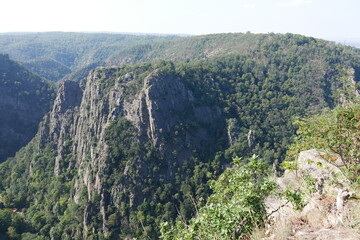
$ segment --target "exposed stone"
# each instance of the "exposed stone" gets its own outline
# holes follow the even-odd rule
[[[87,205],[84,210],[84,230],[88,229],[92,212],[95,207],[99,210],[103,224],[102,233],[107,234],[106,219],[106,206],[110,203],[120,208],[120,194],[126,192],[130,208],[142,202],[141,197],[141,192],[127,189],[126,181],[132,181],[136,184],[137,179],[128,179],[107,189],[105,175],[109,147],[106,142],[106,129],[117,117],[124,117],[131,122],[137,131],[136,135],[140,144],[150,141],[164,159],[180,162],[191,159],[193,149],[208,141],[215,141],[215,138],[210,140],[208,126],[214,123],[222,113],[217,106],[193,106],[195,99],[190,89],[186,87],[185,83],[179,78],[156,70],[145,77],[142,87],[131,95],[125,95],[125,90],[136,81],[133,73],[127,73],[123,76],[117,76],[117,68],[104,69],[100,68],[90,72],[83,89],[77,82],[65,81],[60,85],[53,109],[44,119],[39,130],[40,148],[49,142],[53,143],[57,152],[54,169],[54,175],[58,176],[64,171],[76,171],[75,182],[75,190],[72,197],[75,202],[79,203],[85,188],[88,201],[95,196],[100,196],[100,206]],[[201,124],[190,132],[185,129],[180,133],[174,133],[179,126],[185,126],[196,119]],[[179,139],[176,144],[163,144],[166,134],[175,134]],[[131,164],[127,162],[122,173],[126,178]],[[137,159],[136,164],[145,168],[146,164]],[[171,177],[173,173],[169,172],[167,177]],[[200,125],[204,123],[207,127]]]
[[[227,126],[228,124],[227,130],[228,136],[228,140],[231,145],[232,145],[237,142],[239,138],[240,128],[240,127],[237,120],[234,118],[230,118],[228,121]]]
[[[348,207],[347,201],[352,194],[344,187],[348,185],[347,180],[336,166],[325,161],[323,152],[315,150],[308,150],[300,153],[297,162],[298,166],[298,170],[294,171],[286,171],[282,177],[276,179],[280,189],[294,189],[301,193],[305,205],[300,211],[296,211],[290,202],[277,196],[269,196],[266,200],[267,212],[271,215],[272,219],[271,223],[268,227],[268,236],[263,240],[278,239],[314,239],[319,240],[342,239],[360,239],[360,232],[355,228],[350,228],[353,222],[358,221],[357,214],[360,210],[360,201],[349,201],[352,207]],[[308,190],[306,192],[306,183],[305,178],[312,180],[315,186],[315,192]]]
[[[253,146],[255,142],[255,140],[254,131],[253,131],[250,129],[247,135],[248,148],[249,146],[250,150]]]

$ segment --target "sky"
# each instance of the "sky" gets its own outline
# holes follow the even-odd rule
[[[294,33],[341,42],[360,41],[360,0],[3,0],[1,4],[0,25],[0,32],[38,32],[49,31],[114,32],[149,33],[178,34],[192,34],[196,35],[203,34],[237,32],[267,33],[271,32],[278,33]]]

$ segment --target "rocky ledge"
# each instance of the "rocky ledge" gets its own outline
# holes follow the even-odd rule
[[[271,221],[267,227],[267,237],[262,240],[289,239],[305,239],[320,240],[347,239],[349,240],[360,239],[360,202],[355,193],[351,191],[350,185],[339,169],[333,165],[325,161],[321,156],[321,152],[314,150],[309,150],[300,153],[298,160],[298,169],[295,171],[286,171],[282,177],[275,179],[279,187],[283,191],[292,192],[293,201],[273,195],[267,198],[266,202],[268,214],[271,215]]]

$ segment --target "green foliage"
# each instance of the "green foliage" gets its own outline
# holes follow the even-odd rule
[[[250,234],[255,227],[260,226],[265,222],[266,214],[264,203],[264,198],[272,192],[275,188],[275,184],[268,177],[269,169],[268,165],[257,157],[253,155],[244,166],[238,157],[234,159],[234,166],[225,170],[219,179],[210,183],[211,187],[214,192],[209,198],[205,206],[200,208],[196,216],[187,223],[182,219],[178,220],[174,226],[170,226],[167,222],[162,224],[162,234],[161,238],[170,240],[179,239],[240,239]]]
[[[332,164],[338,165],[350,182],[360,184],[360,171],[359,167],[360,161],[360,103],[355,103],[344,107],[338,107],[333,110],[324,112],[311,118],[298,121],[296,123],[299,127],[298,136],[294,145],[292,145],[289,151],[289,156],[297,156],[297,153],[303,150],[310,149],[318,149],[321,157],[325,160]],[[341,164],[337,164],[337,159],[340,159]]]
[[[17,213],[13,213],[13,209],[9,209],[5,208],[6,209],[0,209],[0,235],[1,239],[22,239],[21,235],[26,233],[30,234],[34,231],[28,223],[26,222],[24,218]]]
[[[305,204],[303,199],[303,195],[300,191],[291,189],[287,189],[282,192],[282,196],[293,204],[295,209],[298,210],[302,210],[302,208],[307,204]]]
[[[281,48],[277,53],[267,52],[265,47],[269,42],[258,48],[261,53],[254,53],[253,59],[240,55],[214,58],[208,60],[179,65],[176,72],[186,81],[200,105],[210,104],[220,106],[228,119],[237,119],[233,131],[235,141],[227,151],[226,155],[228,159],[235,155],[245,155],[258,154],[268,162],[272,162],[283,159],[287,148],[296,129],[291,121],[297,116],[311,115],[318,112],[327,107],[332,108],[337,101],[338,94],[334,89],[341,85],[341,81],[337,79],[343,76],[343,72],[330,70],[330,79],[326,75],[318,76],[318,70],[312,69],[310,58],[320,51],[315,42],[311,46],[301,47],[308,55],[304,56],[297,47],[286,53]],[[254,140],[250,148],[246,135],[252,130]],[[315,56],[320,61],[326,61],[324,56]],[[318,66],[325,71],[328,71],[326,65]],[[286,58],[294,58],[291,62],[287,62]],[[263,62],[264,54],[267,60]]]
[[[176,216],[178,211],[186,218],[190,218],[195,210],[193,204],[194,201],[199,202],[207,196],[209,192],[209,187],[204,183],[212,176],[209,172],[214,170],[209,164],[193,162],[187,161],[181,164],[174,162],[177,157],[171,152],[172,159],[169,162],[160,155],[158,150],[154,148],[150,142],[146,142],[140,145],[137,137],[137,132],[134,127],[129,121],[122,117],[118,117],[109,127],[106,132],[106,140],[110,150],[106,172],[107,183],[111,186],[120,186],[124,189],[118,196],[114,196],[116,200],[114,202],[117,207],[107,207],[108,218],[107,223],[112,237],[119,236],[124,237],[130,235],[142,238],[149,238],[154,239],[158,237],[160,222],[173,220]],[[171,168],[175,175],[176,181],[172,180],[167,180],[169,177],[168,172]],[[129,196],[137,196],[137,200],[133,203]]]

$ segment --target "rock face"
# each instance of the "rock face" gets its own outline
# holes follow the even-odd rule
[[[203,145],[215,144],[216,140],[211,133],[211,128],[215,128],[221,113],[217,106],[197,105],[192,92],[180,78],[158,70],[148,72],[143,79],[139,79],[136,72],[128,72],[122,75],[117,68],[98,68],[90,73],[85,85],[81,87],[77,82],[67,81],[61,83],[52,110],[44,119],[40,126],[38,134],[39,144],[39,149],[44,149],[48,144],[52,145],[55,152],[54,171],[53,176],[71,178],[75,187],[71,198],[77,204],[87,202],[83,211],[83,234],[92,230],[94,214],[100,213],[100,222],[104,234],[108,233],[107,219],[112,213],[109,209],[111,205],[119,209],[124,202],[132,209],[136,209],[144,200],[144,180],[158,181],[159,176],[163,176],[163,184],[174,182],[174,178],[177,170],[169,166],[190,162],[196,155],[192,151],[199,148]],[[151,176],[152,168],[156,165],[143,159],[147,159],[145,150],[139,150],[137,158],[126,160],[123,154],[121,158],[112,156],[107,129],[119,121],[123,121],[135,131],[125,141],[131,140],[131,144],[135,143],[155,151],[158,159],[162,159],[163,168],[160,175]],[[112,174],[116,167],[123,177],[121,182],[115,179],[113,184],[109,184],[109,178],[114,178]],[[139,172],[139,179],[133,179],[131,173],[134,163]],[[113,165],[115,161],[124,161],[124,168]],[[124,226],[129,223],[125,215],[121,221]],[[189,124],[195,121],[199,124],[190,129]],[[95,203],[91,203],[94,198],[99,200]],[[132,183],[135,189],[128,189]],[[112,132],[118,131],[115,127]],[[123,129],[119,133],[127,131]]]
[[[53,98],[54,90],[49,83],[34,75],[15,62],[10,60],[7,55],[0,55],[0,163],[9,157],[14,156],[17,151],[31,140],[35,135],[39,124],[43,117],[50,109]]]
[[[348,191],[348,182],[337,167],[326,162],[321,156],[321,151],[314,150],[302,151],[298,159],[298,170],[294,171],[286,171],[284,176],[276,179],[279,186],[283,191],[287,189],[296,190],[302,197],[302,208],[297,210],[295,206],[290,201],[273,196],[269,197],[266,202],[268,208],[268,212],[272,213],[272,222],[269,228],[269,237],[263,239],[314,239],[318,240],[343,239],[360,239],[360,232],[352,226],[357,220],[360,209],[360,204],[358,200],[350,200],[349,197],[353,194]]]

